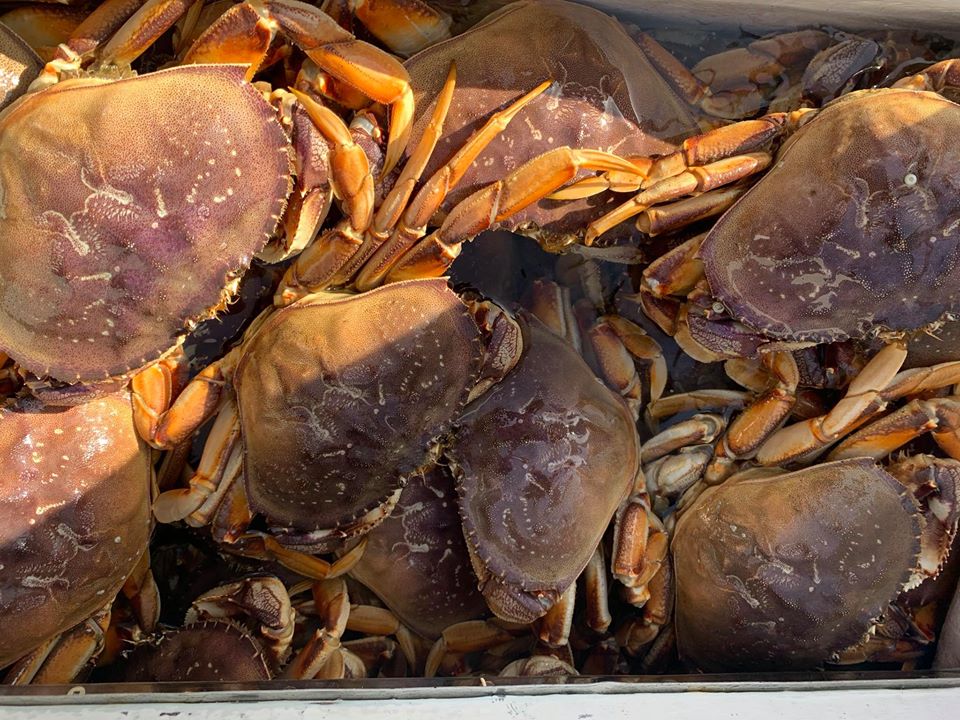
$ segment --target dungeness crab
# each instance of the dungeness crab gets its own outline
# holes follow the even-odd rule
[[[151,525],[149,506],[153,477],[151,453],[135,431],[129,394],[124,392],[63,409],[42,405],[35,399],[12,401],[0,411],[0,452],[3,456],[0,494],[0,668],[17,661],[7,673],[6,683],[69,682],[101,651],[111,606],[120,587],[131,599],[141,625],[149,631],[158,618],[158,597],[148,569],[147,547]]]
[[[371,529],[393,510],[408,475],[445,453],[455,467],[461,517],[473,565],[488,605],[502,617],[526,623],[546,613],[586,566],[614,512],[632,487],[638,468],[638,438],[627,404],[599,383],[574,350],[532,318],[519,317],[519,325],[492,303],[471,299],[462,301],[441,278],[398,282],[360,295],[316,294],[264,315],[251,327],[240,346],[200,375],[161,419],[160,429],[174,444],[220,408],[197,474],[187,488],[161,494],[154,511],[162,522],[185,518],[198,525],[214,522],[214,536],[244,553],[274,557],[303,573],[321,577],[348,569],[363,545],[340,559],[334,567],[311,555]],[[254,513],[266,518],[267,532],[250,530]]]
[[[960,60],[940,62],[896,88],[855,92],[803,117],[801,128],[786,142],[773,169],[721,218],[710,232],[677,248],[645,270],[640,296],[649,315],[691,355],[703,361],[762,356],[776,382],[731,425],[717,452],[722,465],[737,457],[749,457],[793,410],[800,375],[791,350],[823,343],[880,337],[890,343],[865,367],[831,414],[786,428],[768,442],[764,464],[781,463],[822,448],[848,432],[888,399],[957,382],[957,363],[938,364],[922,375],[897,376],[906,356],[905,340],[928,331],[936,334],[958,311],[956,267],[960,196],[953,167],[959,162],[951,137],[960,129],[960,107],[948,99],[960,86]],[[810,219],[809,228],[797,219]]]
[[[787,474],[775,469],[749,469],[702,493],[678,519],[671,546],[676,575],[676,629],[678,650],[685,661],[704,671],[784,670],[811,669],[829,663],[904,659],[914,650],[914,642],[930,642],[917,628],[908,610],[897,603],[903,592],[938,574],[956,532],[958,516],[957,493],[960,488],[960,462],[918,455],[883,468],[866,458],[829,462]]]

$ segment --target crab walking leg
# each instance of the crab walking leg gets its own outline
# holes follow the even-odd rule
[[[195,0],[147,0],[138,10],[129,17],[99,52],[98,64],[107,65],[128,66],[135,60],[180,18],[193,4]]]
[[[353,232],[341,224],[331,230],[301,254],[287,272],[276,293],[277,305],[289,304],[305,291],[315,291],[327,286],[347,284],[362,266],[367,265],[357,278],[356,285],[359,290],[369,289],[382,282],[382,274],[378,275],[370,269],[379,267],[379,258],[397,243],[403,243],[404,250],[424,235],[424,228],[452,187],[457,183],[483,149],[503,130],[521,109],[550,86],[546,81],[491,117],[483,127],[472,136],[448,163],[434,174],[409,203],[410,197],[442,132],[443,124],[451,103],[455,86],[455,68],[451,67],[446,82],[437,102],[430,122],[393,188],[379,208],[370,226],[364,234]],[[311,106],[305,103],[304,108],[310,113]]]
[[[111,615],[111,602],[90,618],[80,623],[69,630],[45,643],[17,662],[9,669],[2,684],[15,685],[40,684],[62,684],[72,682],[79,674],[102,650]]]
[[[178,358],[175,366],[170,363],[158,363],[135,375],[131,382],[134,422],[142,438],[149,444],[158,449],[172,449],[183,443],[205,422],[210,419],[220,406],[226,381],[224,377],[224,363],[232,356],[228,355],[211,364],[191,380],[181,392],[177,393],[178,385],[176,375],[184,369],[180,365],[182,360]]]
[[[617,170],[628,173],[633,171],[633,166],[627,161],[614,155],[600,151],[561,147],[547,152],[529,161],[509,174],[506,178],[491,184],[462,201],[448,215],[442,226],[401,255],[402,248],[389,252],[384,259],[392,266],[385,278],[385,283],[418,277],[431,277],[443,274],[459,253],[462,245],[493,225],[500,222],[546,196],[573,178],[582,170]]]
[[[306,110],[311,120],[321,133],[332,145],[330,162],[332,182],[336,193],[342,203],[342,209],[354,234],[361,234],[370,226],[373,216],[375,200],[374,179],[371,173],[367,156],[355,142],[349,128],[338,115],[298,90],[291,89],[292,93]]]
[[[891,350],[889,345],[869,363],[851,385],[846,397],[829,413],[785,428],[770,438],[757,455],[760,464],[779,464],[805,455],[825,447],[868,420],[890,402],[909,395],[950,386],[960,380],[960,362],[948,362],[926,368],[915,368],[900,372],[881,386],[881,378],[867,379],[867,383],[877,381],[872,390],[857,386],[868,370],[880,369],[887,372],[894,368],[892,364],[883,367],[882,354],[888,353],[890,358],[903,350]],[[933,436],[939,445],[954,458],[960,456],[960,446],[955,405],[950,399],[935,399],[915,405],[911,403],[852,437],[848,442],[869,454],[885,446],[899,447],[896,437],[904,433],[910,434],[911,423],[930,425],[916,434],[942,426]],[[836,450],[848,447],[846,442]]]
[[[349,617],[346,621],[346,629],[358,632],[365,635],[379,636],[394,635],[405,658],[411,667],[417,667],[417,642],[411,631],[399,621],[395,615],[385,608],[366,605],[351,606]]]
[[[541,617],[534,622],[534,632],[540,641],[553,648],[559,648],[568,644],[573,621],[573,615],[576,603],[577,585],[576,580],[563,593],[555,604]]]
[[[451,37],[450,28],[453,19],[447,14],[430,6],[421,0],[349,0],[350,8],[367,30],[390,48],[395,53],[403,57],[408,57],[423,49]]]
[[[417,146],[411,154],[395,184],[373,218],[361,224],[352,221],[350,225],[341,222],[308,247],[297,258],[285,274],[275,296],[275,305],[287,305],[307,291],[316,291],[335,284],[346,282],[364,259],[364,247],[372,244],[373,240],[381,241],[393,226],[406,204],[442,132],[443,124],[452,101],[456,75],[455,67],[451,66],[444,86],[439,96],[432,117]],[[308,97],[296,91],[302,105],[317,127],[323,131],[324,112],[330,113]]]
[[[153,512],[158,521],[167,523],[185,519],[195,513],[199,514],[193,520],[201,525],[214,512],[227,484],[224,480],[231,480],[238,473],[241,462],[239,416],[235,401],[229,397],[221,409],[206,441],[199,465],[187,488],[178,488],[161,493],[154,501]]]
[[[797,390],[800,380],[800,373],[793,355],[789,352],[783,351],[764,355],[762,362],[776,379],[774,385],[746,407],[730,424],[716,447],[713,460],[706,470],[704,478],[708,484],[716,484],[726,479],[736,468],[736,460],[751,456],[763,442],[787,420],[797,402]]]
[[[636,221],[636,228],[650,237],[674,231],[699,221],[722,214],[730,207],[746,192],[747,188],[741,185],[709,191],[693,197],[662,205],[650,207],[640,213]]]
[[[121,591],[130,603],[135,615],[138,625],[146,632],[152,632],[159,620],[160,608],[160,594],[150,567],[150,553],[145,551],[135,567],[122,586]]]
[[[260,68],[266,57],[274,36],[274,30],[257,12],[252,6],[246,3],[241,3],[230,8],[199,35],[183,56],[182,64],[236,63],[249,65],[245,78],[250,82]]]
[[[606,633],[612,623],[612,616],[608,604],[609,590],[607,579],[606,566],[602,545],[597,548],[583,572],[582,576],[584,583],[585,605],[585,622],[590,629],[597,633]]]
[[[761,172],[772,163],[772,154],[764,152],[757,152],[723,159],[701,166],[689,167],[682,172],[665,178],[645,188],[638,194],[609,213],[590,223],[587,229],[584,242],[589,245],[598,237],[622,222],[646,212],[656,205],[696,193],[705,193]],[[657,221],[669,227],[670,222],[676,222],[676,216],[689,216],[691,222],[714,213],[728,201],[730,205],[735,198],[727,194],[698,201],[692,208],[674,208],[673,213],[668,215],[666,221],[648,215],[644,225],[649,228]]]
[[[888,345],[875,355],[850,384],[845,395],[828,414],[783,427],[765,440],[756,453],[756,461],[762,465],[779,465],[826,447],[852,429],[870,413],[882,408],[887,403],[881,394],[895,379],[906,358],[906,349],[903,343],[896,342]]]
[[[956,437],[954,433],[960,429],[960,397],[955,396],[928,400],[916,399],[892,413],[864,427],[840,443],[826,459],[833,460],[867,456],[878,460],[923,434],[930,432],[938,441],[940,436],[947,438],[944,449],[956,459],[960,459],[952,453],[957,449],[949,442]]]
[[[389,267],[389,259],[396,257],[424,236],[427,225],[451,190],[456,186],[479,155],[510,123],[523,108],[550,87],[552,81],[545,81],[504,109],[491,116],[484,125],[469,138],[455,155],[442,167],[434,173],[409,203],[399,204],[399,198],[388,197],[373,229],[372,236],[377,242],[368,244],[358,256],[358,263],[350,265],[351,275],[365,263],[355,282],[356,289],[364,291],[380,285]]]
[[[449,654],[460,654],[488,649],[510,641],[514,639],[514,635],[507,630],[492,622],[480,620],[458,623],[447,628],[442,632],[441,636],[433,645],[428,655],[424,672],[424,677],[435,677],[445,657]]]
[[[382,175],[387,175],[397,164],[407,144],[412,128],[414,101],[408,73],[397,59],[376,47],[359,40],[339,26],[330,16],[314,6],[292,0],[251,0],[251,4],[265,20],[276,24],[284,34],[306,53],[309,58],[332,77],[355,88],[368,97],[391,108],[389,135]]]

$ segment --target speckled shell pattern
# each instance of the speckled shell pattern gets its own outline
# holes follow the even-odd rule
[[[826,342],[862,337],[881,330],[914,332],[956,312],[960,306],[960,208],[960,107],[935,93],[885,89],[854,92],[830,104],[788,141],[771,171],[720,219],[699,250],[712,292],[741,321],[772,338]]]
[[[384,504],[403,484],[404,478],[426,462],[432,443],[448,430],[476,380],[482,355],[479,331],[469,311],[442,278],[392,284],[361,295],[313,295],[272,315],[246,346],[234,376],[245,448],[244,474],[249,505],[279,532],[289,528],[291,544],[299,533],[342,527]]]
[[[425,129],[452,60],[457,64],[457,87],[441,138],[423,176],[428,177],[452,157],[467,138],[495,112],[549,78],[555,81],[550,89],[521,110],[509,126],[477,158],[443,205],[447,209],[487,184],[503,179],[508,173],[538,155],[561,146],[603,150],[623,156],[665,155],[674,149],[674,143],[698,131],[689,107],[674,93],[620,23],[604,13],[584,5],[548,0],[535,2],[517,2],[493,14],[467,32],[418,53],[405,63],[414,91],[418,117],[408,149],[413,148]],[[590,221],[624,201],[608,194],[577,202],[541,200],[494,227],[519,228],[530,225],[558,234],[581,232]]]
[[[374,591],[405,625],[424,637],[435,639],[446,628],[456,623],[480,617],[488,612],[486,603],[479,591],[462,531],[454,479],[445,467],[437,465],[425,472],[414,474],[403,489],[396,507],[387,519],[365,536],[367,544],[363,556],[350,572],[352,576]]]
[[[0,347],[30,372],[68,382],[99,380],[140,368],[172,349],[193,322],[212,315],[232,277],[244,270],[276,229],[291,186],[289,142],[270,105],[243,78],[242,66],[187,66],[114,82],[87,80],[68,81],[20,99],[0,116],[0,280]]]
[[[0,507],[0,667],[93,614],[112,600],[148,545],[151,520],[149,502],[152,473],[150,449],[139,439],[133,424],[129,394],[123,393],[65,409],[50,408],[30,399],[0,410]]]
[[[456,468],[464,533],[480,567],[478,574],[485,597],[500,617],[527,623],[543,614],[584,569],[617,508],[631,488],[638,471],[639,441],[631,414],[623,400],[599,381],[577,352],[533,317],[521,314],[525,352],[512,373],[464,410],[450,455]]]
[[[33,50],[17,35],[4,24],[0,24],[0,109],[4,108],[10,103],[25,92],[30,83],[36,78],[43,66],[42,62]]]
[[[823,665],[833,654],[858,643],[889,603],[896,599],[917,565],[920,549],[920,517],[912,498],[896,480],[868,458],[831,462],[791,473],[764,478],[732,477],[721,485],[707,489],[678,520],[672,542],[676,582],[676,633],[680,656],[692,666],[708,672],[814,669]]]
[[[275,672],[258,642],[242,627],[228,620],[199,622],[176,630],[165,636],[156,644],[141,645],[133,651],[123,665],[122,676],[118,679],[124,682],[211,682],[220,681],[237,682],[270,680]]]

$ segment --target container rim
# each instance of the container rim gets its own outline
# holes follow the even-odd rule
[[[920,672],[866,671],[849,672],[843,671],[794,673],[766,673],[707,675],[586,676],[531,678],[472,677],[468,678],[374,678],[358,680],[328,680],[245,682],[106,683],[9,687],[0,686],[0,706],[88,705],[176,703],[203,703],[283,701],[339,701],[454,699],[513,696],[658,694],[667,693],[758,693],[890,689],[903,690],[960,689],[960,670]]]

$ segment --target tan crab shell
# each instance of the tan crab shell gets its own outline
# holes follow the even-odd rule
[[[306,533],[338,529],[334,541],[369,528],[363,518],[397,495],[406,477],[427,462],[431,445],[450,425],[477,379],[482,353],[479,331],[467,308],[442,278],[395,283],[361,295],[318,294],[273,313],[245,346],[234,375],[244,446],[244,474],[248,503],[280,534],[288,528],[287,545]],[[307,544],[324,539],[322,535],[304,539]]]
[[[681,658],[703,671],[727,671],[812,669],[830,660],[831,654],[855,645],[906,585],[917,565],[920,551],[920,514],[905,488],[870,459],[863,458],[822,464],[787,474],[758,478],[745,474],[706,490],[678,520],[672,541],[676,586],[676,634]]]
[[[960,307],[960,172],[960,106],[936,94],[909,90],[885,89],[852,93],[827,106],[786,144],[772,170],[721,218],[706,238],[700,251],[712,293],[731,311],[732,316],[772,338],[826,342],[862,337],[881,330],[913,332],[954,315]]]
[[[0,116],[0,296],[0,348],[32,373],[66,382],[89,381],[123,374],[147,364],[172,349],[194,321],[210,316],[224,299],[225,288],[274,234],[291,186],[289,143],[270,105],[244,79],[242,66],[185,66],[116,82],[88,79],[68,81],[20,99]]]
[[[0,411],[0,560],[0,668],[94,613],[112,600],[148,545],[150,526],[149,496],[152,479],[151,453],[135,432],[129,395],[122,393],[70,408],[49,408],[32,399]]]

